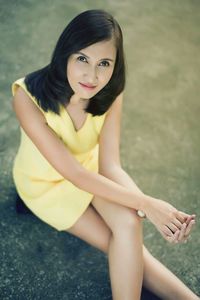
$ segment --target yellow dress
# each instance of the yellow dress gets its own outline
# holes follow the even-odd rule
[[[26,134],[21,127],[21,138],[18,151],[14,161],[13,170],[13,178],[18,193],[29,209],[39,218],[59,231],[68,229],[74,224],[87,208],[92,200],[93,195],[77,187],[58,173],[39,151],[32,141]],[[45,112],[38,105],[35,98],[28,91],[24,82],[24,78],[21,78],[12,83],[12,92],[13,96],[20,85],[24,90],[43,113],[49,125],[63,142],[74,157],[88,170],[98,173],[98,138],[103,125],[106,113],[100,116],[93,116],[88,112],[86,120],[82,127],[78,130],[75,129],[71,118],[66,109],[62,106],[60,115],[50,112]]]

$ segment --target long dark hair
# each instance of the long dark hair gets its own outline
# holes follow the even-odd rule
[[[70,100],[70,98],[74,93],[69,84],[66,73],[67,64],[69,56],[95,43],[106,40],[110,40],[113,36],[117,52],[115,64],[112,76],[106,86],[101,90],[89,101],[85,111],[90,113],[94,116],[97,115],[101,115],[106,112],[118,95],[124,90],[125,84],[125,68],[122,31],[116,20],[107,12],[103,10],[87,10],[74,18],[66,27],[59,38],[52,55],[50,64],[41,69],[26,75],[25,79],[25,83],[29,92],[35,97],[41,107],[45,111],[51,111],[59,115],[59,105],[66,105]]]

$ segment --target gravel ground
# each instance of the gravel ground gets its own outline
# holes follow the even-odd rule
[[[16,213],[15,206],[16,193],[11,174],[13,160],[19,144],[19,128],[11,107],[11,83],[18,78],[47,64],[58,37],[70,19],[84,10],[94,8],[105,8],[115,16],[123,29],[128,75],[123,112],[121,152],[123,166],[145,193],[168,201],[183,211],[197,214],[197,223],[188,244],[173,246],[165,242],[157,231],[148,221],[144,221],[144,241],[149,250],[166,265],[194,291],[200,295],[200,234],[199,216],[200,168],[199,151],[200,147],[199,128],[200,105],[199,101],[200,87],[199,83],[200,67],[199,53],[200,49],[200,2],[196,0],[154,0],[94,1],[69,1],[59,0],[55,2],[48,0],[12,0],[1,2],[0,21],[1,54],[0,93],[1,106],[0,115],[0,237],[0,299],[5,300],[35,300],[39,299],[52,300],[90,299],[101,300],[111,299],[111,293],[107,258],[104,254],[72,235],[57,231],[43,223],[33,215]],[[142,299],[156,299],[146,291],[143,291]]]

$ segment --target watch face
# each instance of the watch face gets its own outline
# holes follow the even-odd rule
[[[145,213],[143,211],[139,210],[138,209],[137,214],[138,216],[142,218],[146,217]]]

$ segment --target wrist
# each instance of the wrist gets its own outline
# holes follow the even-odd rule
[[[152,197],[149,196],[144,194],[142,198],[142,200],[140,204],[139,210],[137,211],[139,211],[138,215],[140,215],[140,211],[144,213],[146,216],[148,209],[148,208],[152,201]]]

